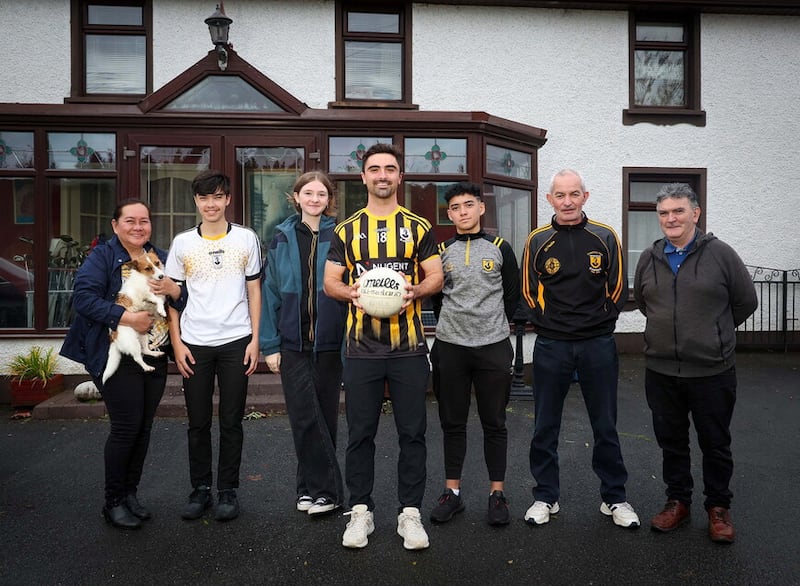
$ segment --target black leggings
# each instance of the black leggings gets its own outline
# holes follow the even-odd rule
[[[156,369],[148,374],[127,355],[123,355],[119,368],[102,386],[102,395],[110,421],[110,432],[105,445],[105,497],[107,506],[116,506],[127,494],[136,493],[149,445],[153,420],[165,388],[167,373],[167,358],[145,356],[145,361]]]

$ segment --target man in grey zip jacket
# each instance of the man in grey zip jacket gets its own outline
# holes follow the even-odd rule
[[[656,198],[658,219],[665,236],[642,253],[635,272],[634,294],[638,307],[647,318],[645,337],[646,374],[645,381],[647,401],[652,412],[654,431],[663,455],[663,476],[668,500],[663,510],[651,521],[652,530],[670,532],[689,520],[693,481],[690,470],[689,413],[692,417],[703,454],[704,503],[709,517],[709,535],[714,542],[729,543],[734,541],[735,533],[729,510],[732,497],[729,484],[733,471],[730,426],[736,395],[735,351],[736,339],[735,329],[755,311],[758,302],[752,280],[742,261],[733,249],[710,233],[704,233],[696,227],[701,212],[695,193],[688,184],[672,183],[662,187]]]

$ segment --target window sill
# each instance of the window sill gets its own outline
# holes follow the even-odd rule
[[[659,125],[668,125],[687,124],[702,127],[706,127],[706,112],[703,110],[687,110],[668,108],[632,108],[623,110],[623,125],[629,126],[641,123],[649,123]]]
[[[370,100],[349,100],[347,101],[337,101],[328,103],[328,107],[338,109],[394,109],[419,110],[419,106],[416,104],[388,101]]]
[[[64,104],[79,104],[83,103],[90,104],[107,104],[111,103],[118,104],[138,104],[146,96],[142,95],[121,96],[119,95],[95,95],[91,96],[87,96],[69,97],[64,99]]]

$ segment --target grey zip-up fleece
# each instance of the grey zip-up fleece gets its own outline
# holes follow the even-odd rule
[[[493,344],[508,338],[510,334],[509,323],[518,304],[520,292],[519,270],[514,252],[509,243],[501,238],[488,235],[481,231],[475,234],[461,234],[438,245],[444,272],[444,283],[442,291],[431,299],[439,319],[436,328],[436,338],[448,343],[470,347],[478,347]]]
[[[666,239],[660,239],[642,253],[635,272],[634,296],[640,310],[647,318],[645,333],[645,352],[647,368],[669,376],[688,377],[712,376],[728,369],[735,363],[736,328],[754,312],[758,304],[755,288],[743,262],[733,249],[710,233],[706,234],[698,229],[694,248],[686,255],[677,274],[673,274],[664,250]]]

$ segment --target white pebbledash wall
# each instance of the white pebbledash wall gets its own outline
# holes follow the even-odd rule
[[[707,126],[622,125],[622,112],[628,105],[628,16],[626,12],[420,5],[413,8],[413,101],[423,110],[476,110],[546,129],[548,141],[539,152],[538,226],[549,221],[551,211],[544,197],[552,173],[568,166],[583,172],[591,195],[585,209],[589,216],[622,231],[622,167],[701,167],[707,169],[706,228],[733,246],[747,264],[783,269],[799,268],[800,246],[796,217],[800,201],[800,117],[796,112],[800,97],[800,17],[707,15],[701,17],[701,106],[707,113]],[[324,108],[335,98],[334,1],[241,1],[229,2],[225,11],[234,20],[229,37],[239,55],[311,108]],[[3,11],[12,38],[4,44],[4,83],[0,85],[0,102],[62,103],[70,88],[69,0],[29,0],[23,10]],[[154,83],[156,90],[202,58],[212,48],[204,20],[213,10],[213,1],[154,0]],[[622,314],[617,327],[619,332],[641,332],[645,321],[637,311]],[[0,342],[0,363],[32,342]],[[64,370],[83,372],[69,364]]]

